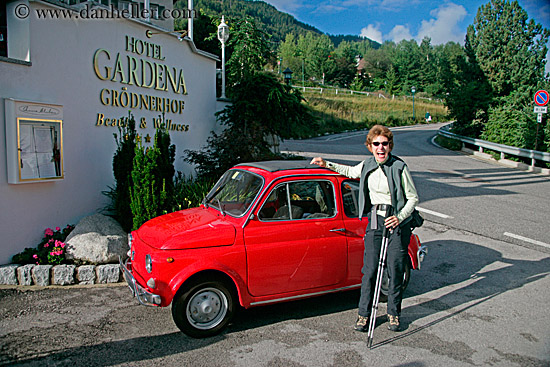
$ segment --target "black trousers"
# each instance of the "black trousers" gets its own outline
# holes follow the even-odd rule
[[[405,225],[396,227],[392,232],[388,232],[389,239],[386,260],[389,282],[387,310],[387,314],[395,316],[400,316],[401,312],[403,275],[408,254],[408,246],[410,241],[411,229],[409,225]],[[384,217],[380,216],[376,218],[378,224],[376,230],[371,230],[370,212],[368,216],[369,222],[364,239],[365,246],[362,273],[363,273],[360,299],[358,309],[358,315],[367,317],[370,316],[373,301],[376,279],[377,275],[384,223]]]

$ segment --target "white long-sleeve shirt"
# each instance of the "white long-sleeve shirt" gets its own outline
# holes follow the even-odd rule
[[[367,183],[368,187],[370,200],[372,204],[387,204],[391,205],[391,194],[389,190],[388,180],[380,164],[379,167],[369,175]],[[411,215],[419,201],[418,195],[408,167],[406,165],[402,172],[401,178],[406,201],[404,207],[396,215],[400,223]],[[363,161],[354,166],[343,165],[325,160],[326,167],[347,177],[352,178],[360,178],[363,167]]]

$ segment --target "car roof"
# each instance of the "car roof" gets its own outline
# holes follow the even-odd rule
[[[274,172],[290,170],[305,169],[319,169],[326,170],[326,168],[318,166],[319,165],[310,164],[310,160],[273,160],[269,161],[251,162],[238,164],[238,166],[248,166],[256,168],[265,170],[269,172]]]

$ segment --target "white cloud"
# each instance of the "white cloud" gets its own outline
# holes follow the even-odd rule
[[[382,33],[379,29],[379,25],[377,25],[369,24],[369,25],[361,30],[360,36],[362,37],[366,37],[370,39],[379,43],[383,43],[383,38]]]
[[[414,38],[411,34],[409,29],[408,26],[398,25],[397,24],[390,32],[386,38],[390,39],[396,43],[400,42],[402,40],[410,40]]]
[[[461,43],[464,41],[465,33],[459,28],[459,23],[466,17],[467,13],[466,9],[461,5],[457,5],[453,3],[449,3],[439,7],[439,8],[432,10],[430,14],[435,18],[428,20],[423,20],[419,31],[416,38],[419,42],[425,37],[430,37],[433,45],[446,43],[450,41]]]
[[[403,40],[409,40],[414,39],[420,43],[424,37],[430,37],[432,45],[443,44],[452,41],[459,43],[463,43],[465,35],[464,31],[459,27],[459,23],[467,17],[467,10],[461,5],[457,5],[453,3],[448,3],[431,11],[430,14],[433,18],[428,20],[422,20],[419,30],[415,37],[412,33],[409,25],[397,25],[387,34],[383,34],[380,29],[380,24],[375,25],[371,24],[361,30],[361,36],[367,37],[380,43],[386,40],[390,40],[397,43]]]

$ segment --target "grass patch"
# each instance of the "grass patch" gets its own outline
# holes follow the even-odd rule
[[[367,129],[376,124],[382,124],[390,127],[411,125],[425,123],[425,114],[429,111],[433,122],[447,121],[448,112],[446,107],[440,102],[421,100],[414,103],[414,117],[412,100],[401,97],[393,99],[389,98],[385,99],[374,96],[342,94],[333,94],[305,91],[303,95],[317,120],[319,125],[314,135],[333,133],[349,130]]]

